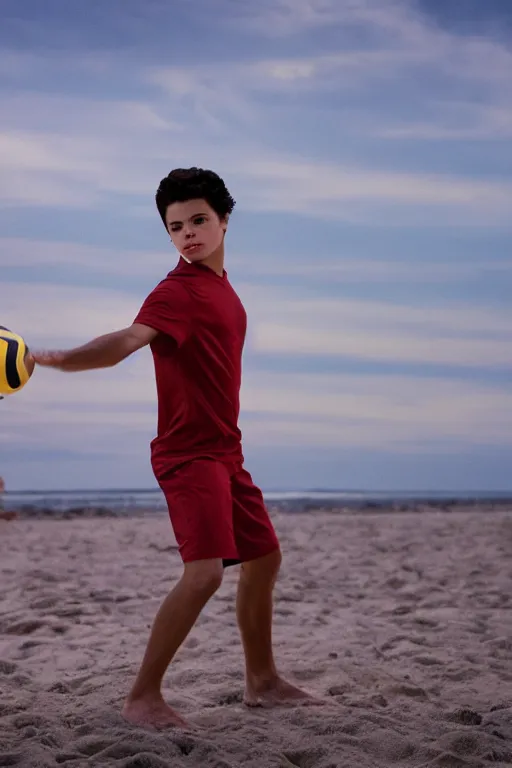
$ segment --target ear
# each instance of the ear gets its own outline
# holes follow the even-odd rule
[[[226,233],[228,227],[229,219],[229,214],[225,214],[227,215],[223,218],[221,223],[224,233]]]

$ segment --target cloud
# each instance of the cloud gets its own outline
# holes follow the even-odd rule
[[[510,407],[512,396],[506,388],[445,377],[424,377],[418,374],[406,376],[374,374],[366,375],[347,373],[328,374],[324,373],[297,373],[284,387],[282,373],[265,371],[252,374],[244,389],[244,406],[248,411],[293,417],[302,415],[305,419],[320,418],[328,422],[343,421],[346,427],[370,424],[373,428],[393,428],[419,431],[429,438],[434,433],[456,436],[462,436],[477,429],[512,440],[508,432],[512,416],[506,415],[503,420],[498,416]]]
[[[253,321],[251,341],[257,351],[282,355],[328,356],[366,361],[424,365],[485,366],[490,368],[507,366],[512,356],[512,335],[509,312],[503,309],[468,305],[427,307],[366,300],[315,298],[305,292],[295,292],[244,285],[239,288]]]
[[[246,107],[250,92],[260,95],[278,93],[283,96],[315,94],[314,108],[325,118],[332,114],[332,92],[359,93],[357,114],[350,100],[338,108],[338,132],[394,139],[438,140],[443,139],[475,140],[506,139],[511,137],[510,116],[512,108],[509,73],[512,69],[512,52],[504,43],[496,39],[452,33],[443,29],[413,3],[376,0],[270,0],[256,4],[229,4],[229,23],[239,31],[249,30],[265,38],[285,37],[284,52],[293,48],[292,38],[302,35],[302,49],[311,53],[292,56],[284,54],[268,59],[240,62],[236,68],[231,63],[181,68],[157,69],[152,76],[167,90],[173,91],[172,81],[181,83],[182,93],[203,100],[215,82],[222,82],[228,101],[221,98],[215,102],[220,111],[237,103],[238,97]],[[325,45],[321,54],[307,40],[319,28],[336,29],[336,44]],[[325,91],[330,102],[323,111],[318,106],[319,98]],[[397,121],[397,106],[404,119]],[[417,119],[430,112],[428,120]]]
[[[311,329],[305,321],[301,326],[289,326],[266,323],[259,324],[255,333],[255,347],[266,353],[317,356],[347,357],[356,360],[365,361],[427,365],[483,366],[500,368],[507,366],[512,354],[512,339],[495,341],[463,339],[454,336],[446,338],[440,333],[424,337],[405,331],[393,333],[389,330],[364,331],[352,328],[346,332],[316,328]]]
[[[512,403],[509,391],[499,386],[449,378],[393,375],[307,372],[310,359],[320,354],[387,362],[501,365],[511,359],[512,341],[508,313],[491,308],[447,307],[430,310],[387,303],[320,299],[295,295],[289,288],[275,289],[245,284],[239,289],[250,313],[252,329],[245,354],[278,352],[282,361],[287,355],[304,354],[304,372],[290,375],[251,368],[243,387],[244,428],[251,443],[264,439],[266,424],[275,441],[289,442],[302,436],[306,444],[346,446],[352,444],[388,446],[391,450],[407,442],[448,439],[501,444],[510,443]],[[118,437],[105,437],[110,428],[114,431],[132,430],[135,435],[147,436],[155,424],[155,394],[151,356],[147,348],[112,370],[70,375],[39,369],[23,394],[9,399],[9,411],[2,405],[3,441],[12,440],[13,432],[23,433],[30,423],[30,440],[56,447],[77,428],[85,449],[101,440],[103,446],[112,446]],[[72,345],[130,323],[141,300],[123,292],[65,286],[11,284],[2,299],[3,319],[35,345]]]
[[[240,289],[249,311],[252,329],[245,354],[252,357],[255,352],[279,352],[279,363],[298,352],[303,355],[303,371],[289,375],[279,370],[261,370],[254,357],[242,387],[242,425],[246,446],[297,447],[344,449],[356,446],[387,452],[421,453],[436,445],[436,452],[453,452],[479,445],[510,446],[512,442],[512,396],[506,386],[443,376],[350,373],[346,368],[330,373],[310,369],[318,353],[365,358],[374,361],[433,362],[492,364],[510,360],[511,336],[508,314],[495,308],[447,307],[431,310],[380,302],[316,299],[307,292],[245,284]],[[89,456],[113,454],[127,459],[143,457],[156,428],[156,398],[152,359],[146,348],[115,368],[72,375],[39,368],[23,392],[0,402],[1,418],[0,445],[23,446],[37,453],[66,449]],[[141,300],[121,291],[73,286],[30,285],[12,283],[0,298],[4,321],[23,332],[31,343],[47,346],[77,344],[131,322]]]
[[[373,171],[356,167],[341,167],[330,164],[259,158],[243,163],[243,171],[259,184],[249,199],[260,210],[285,210],[319,216],[361,220],[371,219],[389,223],[397,216],[400,223],[413,223],[430,219],[434,222],[456,221],[466,225],[512,221],[512,184],[430,174],[414,174]]]
[[[325,396],[326,406],[320,414],[312,415],[320,396],[313,397],[311,393],[302,397],[300,391],[288,401],[290,390],[282,386],[273,390],[244,390],[243,404],[253,404],[254,409],[249,415],[243,410],[241,422],[245,439],[251,445],[319,448],[346,449],[361,447],[385,453],[463,453],[475,446],[511,446],[510,421],[505,424],[500,423],[500,408],[509,408],[511,404],[504,392],[490,389],[481,393],[462,389],[463,401],[459,403],[460,387],[445,399],[439,391],[439,382],[428,380],[429,394],[415,398],[415,407],[398,406],[394,398],[402,398],[406,404],[419,380],[404,377],[395,384],[394,395],[390,393],[390,384],[378,376],[374,384],[382,386],[379,393],[362,395],[356,398],[342,394]],[[349,384],[356,392],[359,382],[355,376]],[[333,375],[333,385],[340,382]]]
[[[257,6],[252,3],[230,3],[230,22],[267,35],[275,35],[280,36],[294,34],[339,22],[341,18],[346,18],[348,4],[344,2],[337,3],[332,0],[324,0],[320,2],[316,0],[262,0]]]
[[[512,445],[512,396],[506,387],[438,377],[379,375],[301,373],[290,377],[278,372],[255,371],[246,377],[242,391],[242,426],[246,442],[252,446],[268,444],[297,446],[297,441],[307,447],[331,446],[336,447],[364,446],[389,451],[409,450],[420,453],[433,441],[451,451],[455,443],[469,445]],[[70,374],[38,370],[24,392],[1,403],[2,425],[0,444],[18,444],[56,450],[66,445],[72,450],[106,454],[112,451],[125,455],[137,453],[152,438],[156,424],[156,400],[151,357],[146,350],[116,368],[105,371]]]
[[[112,139],[115,135],[122,142],[125,135],[137,135],[142,137],[149,131],[183,131],[183,126],[173,120],[154,104],[147,100],[127,98],[102,99],[67,93],[56,93],[35,91],[30,88],[7,93],[3,97],[4,114],[3,123],[4,128],[20,132],[22,139],[28,123],[35,123],[40,131],[46,131],[51,135],[60,129],[59,134],[81,133],[84,140],[87,135],[106,134]],[[95,155],[100,148],[97,144],[91,143],[91,149]],[[119,128],[124,123],[126,132],[119,134]],[[53,168],[55,158],[51,158]],[[87,134],[83,130],[85,125],[87,129]]]
[[[92,288],[80,287],[76,285],[60,285],[14,282],[9,284],[3,283],[0,294],[0,303],[2,315],[2,324],[23,335],[30,346],[48,348],[49,346],[74,345],[88,341],[93,337],[120,329],[130,324],[137,313],[143,297],[139,299],[128,293],[98,287]]]
[[[397,363],[503,367],[512,357],[512,335],[509,312],[503,309],[472,305],[427,307],[365,300],[317,298],[306,289],[278,288],[242,282],[237,288],[247,308],[251,319],[248,343],[254,351],[314,357],[321,355]],[[3,324],[25,335],[31,346],[67,345],[127,326],[132,322],[144,297],[114,290],[50,284],[4,283],[1,299]]]
[[[511,395],[506,388],[443,377],[404,376],[375,374],[365,375],[347,373],[329,374],[311,373],[295,374],[290,378],[274,372],[256,372],[246,380],[242,396],[242,406],[251,414],[243,418],[246,436],[261,445],[270,440],[279,444],[343,447],[360,446],[394,452],[406,449],[419,454],[435,441],[438,451],[452,451],[455,446],[478,444],[511,445]]]
[[[284,38],[315,33],[317,29],[338,27],[341,34],[340,43],[353,42],[355,27],[360,32],[366,30],[372,33],[372,39],[375,44],[382,37],[388,40],[391,35],[397,43],[403,41],[418,44],[425,36],[424,24],[427,20],[411,7],[411,4],[400,0],[262,0],[257,4],[246,2],[233,3],[228,0],[230,13],[227,22],[239,29],[251,31],[267,38]]]
[[[234,180],[241,208],[258,212],[280,211],[357,223],[396,225],[508,225],[512,219],[512,183],[457,174],[386,169],[384,157],[377,168],[353,160],[340,137],[357,135],[362,142],[376,136],[390,139],[509,137],[511,121],[510,90],[501,72],[512,69],[512,54],[497,42],[476,40],[449,34],[403,3],[303,0],[273,3],[229,5],[233,24],[262,22],[261,32],[282,28],[290,33],[336,23],[345,33],[331,51],[301,55],[258,56],[169,67],[146,62],[138,67],[126,64],[134,86],[125,99],[92,98],[84,95],[34,91],[28,82],[26,91],[5,93],[5,127],[0,136],[0,205],[12,207],[23,205],[94,209],[121,204],[132,216],[148,210],[158,180],[169,167],[186,163],[216,166]],[[332,93],[321,95],[326,90],[359,89],[372,81],[379,92],[361,90],[358,110],[349,104],[337,110],[336,138],[323,133],[314,154],[309,146],[283,152],[276,95],[291,96],[287,108],[298,108],[293,96],[304,98],[303,108],[320,119],[328,112],[332,121]],[[120,72],[122,62],[102,52],[96,74],[91,56],[81,55],[71,63],[61,54],[60,69],[70,66],[91,78]],[[478,92],[484,82],[486,97],[464,101],[448,92],[444,101],[424,75],[428,71],[453,82],[459,91],[462,79]],[[8,52],[0,58],[0,64],[22,74],[31,71],[23,57]],[[370,35],[355,47],[351,33],[354,23]],[[395,106],[399,93],[402,120],[388,113],[387,101]],[[268,121],[276,125],[276,143],[268,133]],[[47,66],[57,67],[58,59],[53,53]],[[422,70],[419,87],[414,68]],[[27,54],[28,63],[34,66],[34,56]]]
[[[271,152],[249,157],[236,146],[216,154],[226,174],[238,181],[245,209],[260,211],[279,211],[346,220],[402,224],[415,222],[452,223],[469,226],[477,224],[509,224],[512,219],[512,184],[436,175],[387,172],[377,172],[358,167],[341,167],[334,164],[279,157]],[[0,177],[2,181],[0,200],[5,205],[21,204],[89,207],[105,203],[108,194],[128,201],[142,195],[153,198],[155,184],[162,175],[163,147],[160,162],[156,161],[157,146],[153,145],[147,164],[142,151],[135,162],[128,161],[130,149],[99,138],[63,137],[57,134],[21,134],[5,133],[0,136]]]
[[[512,334],[506,296],[512,264],[477,241],[465,253],[462,247],[472,226],[511,228],[512,187],[505,160],[512,130],[511,51],[501,41],[448,32],[406,0],[219,0],[214,15],[207,0],[147,3],[129,2],[122,18],[106,17],[102,49],[88,50],[74,14],[60,20],[58,33],[70,26],[59,48],[44,20],[27,21],[40,46],[23,54],[23,22],[1,56],[3,122],[0,134],[0,208],[5,227],[0,247],[4,278],[0,287],[0,321],[23,334],[33,347],[70,347],[131,323],[143,299],[138,287],[159,279],[177,260],[173,249],[133,249],[128,235],[143,215],[155,216],[154,191],[161,176],[177,165],[204,165],[222,172],[235,196],[249,235],[258,227],[253,254],[230,248],[229,270],[250,314],[241,415],[245,440],[268,458],[301,450],[313,457],[328,449],[334,460],[359,445],[370,454],[459,453],[511,446],[511,393],[497,382],[510,367]],[[148,348],[112,370],[72,375],[38,369],[23,393],[0,402],[0,454],[15,449],[41,469],[47,452],[91,458],[99,453],[109,472],[118,464],[132,468],[145,457],[156,426],[156,399],[151,356]],[[445,245],[428,234],[401,259],[417,225],[457,227]],[[131,220],[115,248],[102,245],[107,214]],[[308,227],[307,243],[321,243],[321,255],[313,260],[301,242],[294,253],[278,244],[296,222],[291,242]],[[64,219],[67,242],[41,241],[35,232],[58,228]],[[176,15],[193,36],[194,48],[177,32]],[[21,283],[19,275],[43,279],[44,283]],[[84,217],[95,233],[79,231]],[[406,239],[389,227],[407,227]],[[409,375],[382,374],[398,368]],[[382,257],[362,259],[359,251]],[[100,245],[74,242],[84,237]]]
[[[438,141],[469,141],[508,140],[512,138],[512,103],[502,106],[485,104],[481,105],[469,103],[451,102],[438,105],[436,120],[420,122],[409,121],[402,124],[389,125],[373,129],[373,136],[395,140]]]
[[[23,204],[48,207],[77,208],[99,208],[143,196],[152,202],[157,184],[167,168],[169,136],[180,135],[183,127],[170,116],[149,101],[130,99],[103,100],[69,94],[36,93],[30,90],[5,95],[3,102],[5,109],[4,129],[0,134],[0,205],[14,207]],[[154,145],[161,147],[155,156]],[[153,136],[156,143],[147,142]]]
[[[376,283],[408,284],[412,287],[418,284],[444,284],[469,280],[476,280],[486,275],[506,277],[512,273],[512,262],[504,260],[474,260],[470,261],[450,260],[424,262],[404,259],[400,260],[377,259],[348,257],[344,255],[332,254],[336,260],[326,261],[317,260],[305,262],[297,260],[290,262],[278,254],[242,258],[235,263],[242,268],[245,275],[251,275],[257,277],[295,277],[307,279],[308,283],[332,284],[337,283],[348,285],[352,283],[364,283],[368,285]]]
[[[344,296],[333,298],[327,296],[317,297],[305,287],[301,290],[290,287],[261,286],[245,283],[237,286],[253,317],[264,317],[266,321],[286,321],[293,326],[301,317],[311,323],[318,322],[341,332],[357,327],[373,331],[386,325],[395,328],[404,327],[419,333],[448,332],[473,338],[493,334],[500,338],[512,335],[509,312],[503,308],[462,303],[445,305],[439,302],[434,309],[430,306],[423,307],[410,304],[380,301],[351,299]]]
[[[487,37],[455,34],[436,24],[431,16],[421,11],[417,3],[404,0],[262,0],[258,3],[236,3],[231,6],[230,20],[232,24],[250,29],[267,38],[304,35],[305,39],[318,28],[337,28],[336,40],[338,48],[345,53],[360,54],[363,61],[366,55],[373,52],[388,53],[391,61],[399,65],[410,63],[427,64],[448,74],[465,79],[477,79],[484,82],[507,84],[512,60],[512,52],[501,42]],[[378,74],[375,67],[373,74]]]
[[[415,285],[429,283],[433,284],[477,280],[487,275],[494,277],[512,275],[512,261],[503,259],[460,259],[447,257],[442,260],[417,261],[405,258],[396,260],[348,257],[344,254],[332,253],[329,260],[304,261],[299,253],[293,261],[278,253],[269,252],[250,254],[235,250],[229,253],[227,266],[230,272],[236,271],[255,282],[262,279],[283,277],[307,280],[308,284],[390,283]],[[124,278],[137,277],[157,280],[175,266],[179,256],[171,243],[165,251],[109,248],[70,241],[61,241],[0,237],[1,264],[3,268],[69,268],[80,271],[82,277],[118,275],[121,263]]]
[[[187,163],[214,166],[234,180],[241,208],[258,212],[280,211],[363,224],[408,225],[508,226],[512,220],[512,184],[492,178],[472,178],[466,173],[395,170],[396,158],[386,163],[385,150],[377,166],[354,161],[350,151],[357,136],[360,158],[365,142],[378,137],[395,141],[406,138],[418,140],[510,137],[512,104],[506,73],[512,69],[512,54],[499,42],[454,35],[439,28],[412,6],[401,2],[306,0],[221,4],[218,18],[237,25],[258,27],[262,35],[307,33],[318,26],[337,26],[336,44],[322,53],[312,44],[303,55],[294,55],[291,43],[278,55],[249,54],[179,66],[163,66],[146,57],[141,65],[101,52],[95,71],[93,57],[82,52],[70,62],[65,53],[48,55],[47,67],[71,69],[92,81],[127,68],[126,78],[132,85],[124,99],[93,98],[85,95],[35,91],[28,80],[26,92],[6,92],[4,130],[0,137],[0,205],[12,207],[24,204],[94,209],[121,204],[132,216],[147,212],[158,180],[169,167]],[[309,137],[294,129],[295,149],[283,149],[283,133],[291,129],[280,121],[288,108],[296,115],[317,115],[318,139],[313,150]],[[8,52],[0,57],[0,66],[25,76],[39,59]],[[351,100],[332,110],[332,91],[341,96],[346,88],[358,94],[357,108]],[[156,17],[153,5],[147,12],[154,23]],[[362,34],[354,37],[354,24]],[[274,124],[274,137],[267,129]]]
[[[171,243],[168,251],[158,251],[110,248],[90,245],[69,241],[48,241],[25,238],[0,238],[1,263],[3,268],[59,267],[74,268],[89,274],[101,276],[110,275],[119,275],[121,263],[123,276],[151,277],[158,278],[174,267],[178,257]]]
[[[31,205],[84,208],[99,207],[113,193],[122,199],[129,195],[154,194],[155,178],[143,168],[143,160],[138,163],[129,162],[130,154],[136,147],[127,140],[116,140],[114,132],[109,136],[80,133],[75,135],[66,135],[64,131],[46,132],[34,130],[29,132],[12,131],[0,133],[0,179],[2,183],[0,194],[0,203],[9,206],[25,203]],[[122,130],[122,119],[117,129]]]
[[[323,54],[313,54],[309,56],[262,58],[240,63],[234,68],[232,62],[178,66],[163,66],[149,68],[146,76],[149,83],[160,87],[164,92],[173,97],[187,97],[195,105],[203,104],[213,110],[216,104],[218,110],[227,108],[243,119],[247,117],[244,111],[250,103],[249,97],[312,90],[328,91],[356,86],[355,80],[370,79],[380,80],[398,66],[405,65],[405,56],[392,51],[370,50],[349,50]],[[416,55],[411,52],[410,59]]]

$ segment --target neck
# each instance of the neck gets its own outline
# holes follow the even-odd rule
[[[205,259],[200,262],[202,264],[208,267],[218,274],[219,276],[223,277],[225,255],[224,250],[224,242],[216,250]]]

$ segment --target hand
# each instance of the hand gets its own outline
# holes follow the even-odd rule
[[[65,353],[58,351],[35,350],[28,353],[36,364],[41,366],[59,368],[64,362]]]

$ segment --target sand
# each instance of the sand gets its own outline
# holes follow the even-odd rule
[[[325,707],[251,711],[242,705],[243,659],[236,626],[234,599],[238,568],[228,570],[220,590],[207,607],[167,673],[164,691],[169,702],[200,729],[194,734],[181,731],[151,732],[127,725],[118,712],[135,675],[156,609],[182,570],[166,515],[119,519],[23,520],[0,522],[0,766],[91,766],[133,768],[229,767],[374,768],[381,766],[511,766],[512,760],[512,510],[494,512],[274,515],[285,557],[276,592],[274,635],[278,664],[285,677],[330,701]]]

